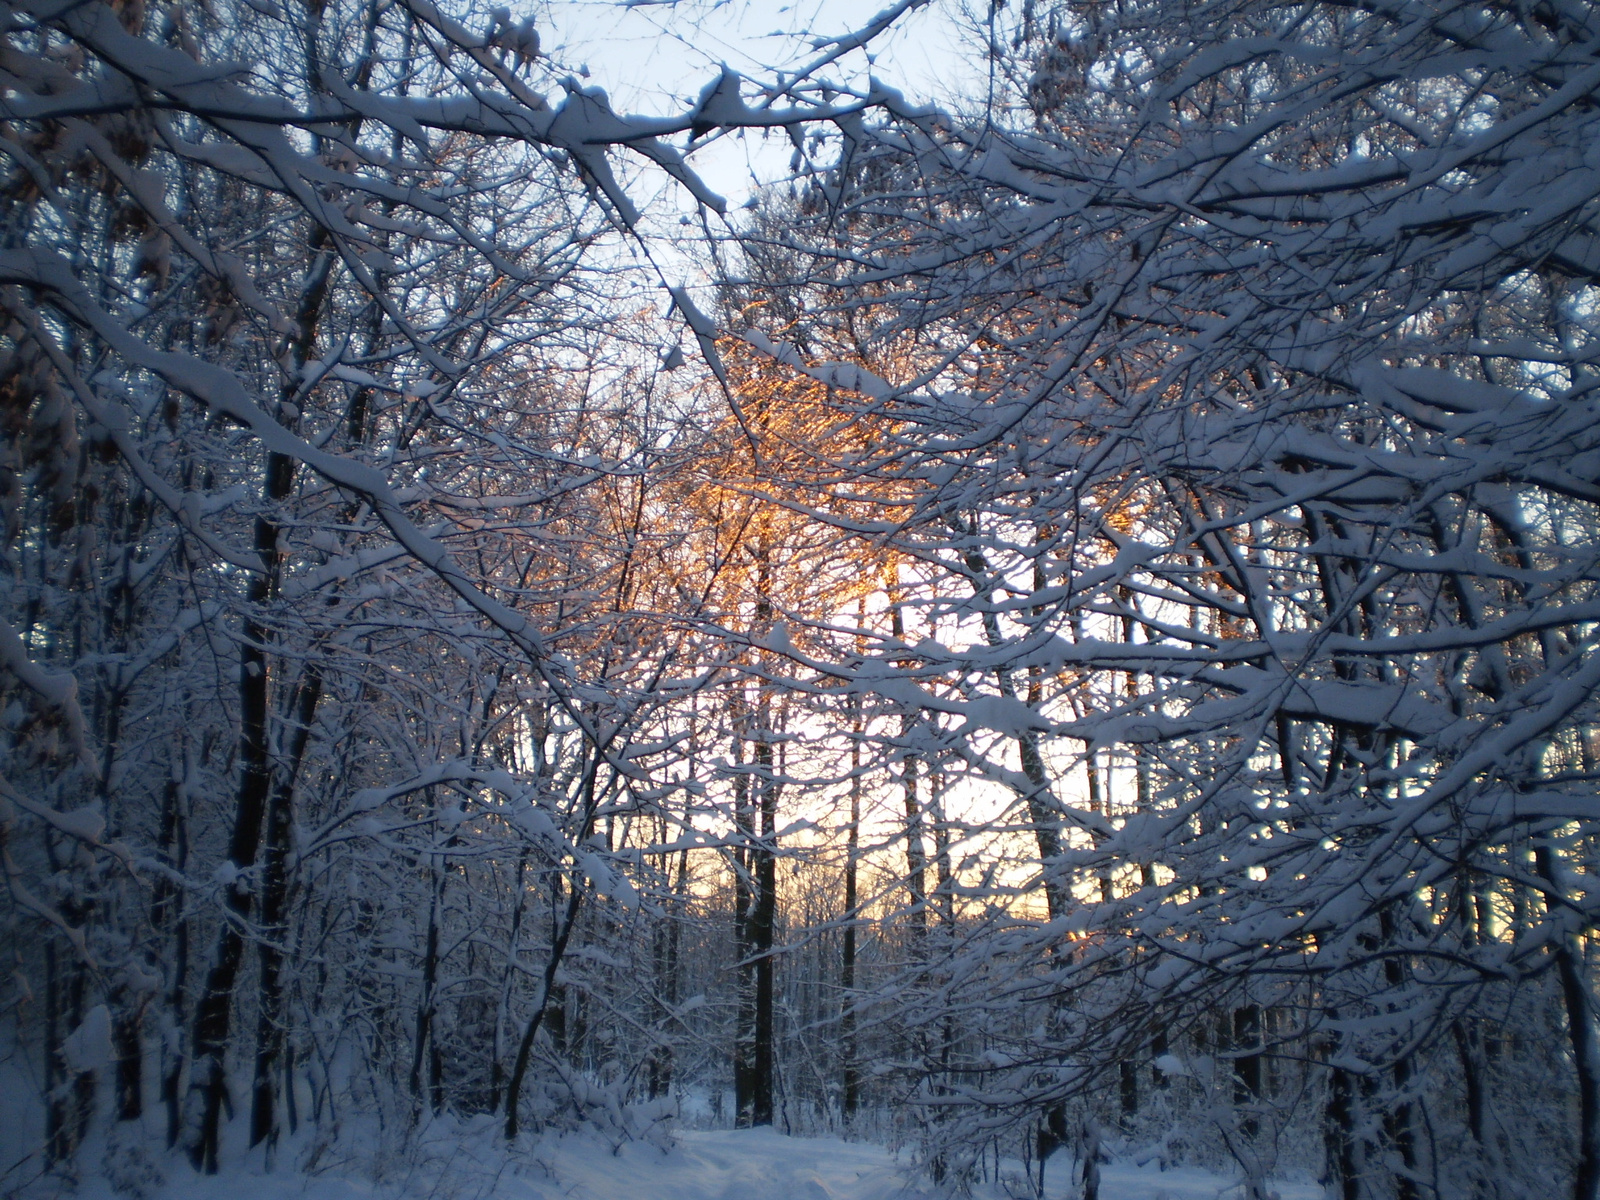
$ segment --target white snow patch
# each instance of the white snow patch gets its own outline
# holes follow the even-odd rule
[[[1238,1181],[1198,1168],[1172,1168],[1163,1170],[1154,1164],[1143,1166],[1115,1163],[1101,1166],[1100,1200],[1242,1200],[1248,1193]],[[1046,1200],[1063,1200],[1081,1195],[1081,1183],[1077,1182],[1076,1164],[1063,1153],[1051,1159],[1047,1168],[1045,1194]],[[1267,1185],[1266,1194],[1282,1200],[1323,1200],[1322,1186],[1311,1182],[1289,1182],[1274,1180]]]
[[[62,1052],[69,1069],[74,1072],[100,1071],[110,1064],[114,1055],[110,1013],[105,1005],[98,1005],[90,1009],[79,1026],[62,1041]]]
[[[767,1129],[679,1133],[670,1151],[640,1142],[625,1144],[615,1154],[597,1153],[594,1142],[576,1138],[562,1140],[553,1156],[552,1168],[564,1194],[575,1200],[749,1200],[754,1196],[781,1200],[908,1200],[928,1194],[907,1186],[906,1170],[883,1148],[828,1138],[795,1138]]]
[[[1181,1059],[1174,1055],[1166,1054],[1153,1059],[1153,1066],[1167,1075],[1175,1077],[1181,1077],[1190,1074],[1187,1066]]]
[[[773,1130],[689,1131],[620,1143],[594,1132],[551,1139],[508,1154],[494,1121],[444,1118],[411,1135],[404,1150],[375,1135],[367,1155],[336,1149],[318,1159],[312,1173],[302,1174],[285,1165],[264,1173],[259,1156],[245,1156],[240,1122],[225,1135],[229,1162],[220,1176],[197,1176],[177,1154],[163,1158],[143,1192],[145,1200],[493,1200],[945,1200],[949,1192],[917,1178],[908,1161],[879,1146],[827,1138],[789,1137]],[[1236,1180],[1201,1169],[1110,1164],[1101,1167],[1101,1200],[1239,1200],[1243,1194]],[[1082,1193],[1074,1161],[1064,1152],[1051,1158],[1046,1174],[1045,1200],[1073,1200]],[[1005,1163],[1006,1181],[975,1186],[972,1200],[1010,1200],[1033,1191],[1023,1180],[1021,1162]],[[1320,1200],[1322,1190],[1311,1182],[1273,1182],[1268,1189],[1282,1200]],[[76,1200],[117,1200],[107,1178],[92,1174],[77,1188]],[[284,1155],[289,1162],[302,1157],[303,1150]]]

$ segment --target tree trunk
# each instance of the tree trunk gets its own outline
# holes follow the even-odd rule
[[[423,1091],[422,1070],[426,1050],[433,1033],[439,945],[439,913],[443,882],[436,855],[429,855],[430,881],[428,923],[425,942],[421,994],[419,998],[409,1079],[409,1087],[415,1106],[420,1113]],[[439,1110],[435,1098],[434,1111]]]
[[[1399,1097],[1397,1103],[1388,1106],[1384,1116],[1385,1132],[1400,1155],[1400,1169],[1396,1172],[1395,1191],[1397,1200],[1418,1200],[1416,1131],[1412,1104],[1407,1097],[1412,1075],[1410,1058],[1402,1057],[1393,1065],[1392,1076]],[[1404,962],[1392,953],[1384,958],[1385,983],[1391,992],[1398,995],[1406,983]],[[1391,946],[1395,938],[1394,919],[1386,909],[1380,916],[1380,929],[1384,943]]]
[[[182,890],[164,874],[156,877],[153,884],[152,925],[171,938],[173,947],[166,1001],[169,1017],[174,1027],[181,1028],[185,1022],[186,988],[189,954],[189,927]],[[161,847],[171,866],[179,873],[187,867],[187,829],[179,779],[169,779],[165,792],[161,831]],[[160,1087],[167,1118],[166,1142],[169,1149],[177,1145],[182,1132],[181,1115],[181,1093],[185,1060],[180,1044],[168,1049]],[[188,747],[180,742],[179,753],[183,761],[182,770],[186,776],[189,770]]]
[[[774,1117],[775,1070],[774,957],[777,911],[776,884],[776,816],[779,786],[773,775],[773,750],[766,726],[765,702],[760,717],[763,725],[754,747],[755,779],[761,833],[751,850],[753,892],[747,941],[753,974],[753,1018],[747,1126],[771,1125]]]
[[[1573,1186],[1573,1200],[1600,1200],[1600,1040],[1597,1036],[1593,998],[1590,993],[1581,943],[1576,936],[1564,932],[1556,942],[1553,952],[1566,1013],[1578,1101],[1577,1157]],[[1552,890],[1558,887],[1558,875],[1553,851],[1547,842],[1540,842],[1535,849],[1536,868]]]
[[[116,1116],[119,1121],[137,1121],[143,1116],[143,1052],[142,1035],[144,1015],[148,997],[130,997],[118,1013],[114,1025],[114,1045],[116,1057],[115,1088],[115,1104]]]
[[[251,1146],[276,1142],[279,1128],[274,1084],[284,1046],[282,968],[288,926],[286,907],[289,887],[288,868],[295,788],[310,737],[310,731],[322,691],[322,674],[313,662],[295,693],[292,706],[294,725],[287,763],[273,789],[266,817],[261,908],[262,937],[258,949],[259,964],[257,1045],[252,1095]]]
[[[673,1049],[667,1033],[680,997],[678,976],[681,953],[682,907],[687,897],[688,875],[688,850],[679,850],[676,878],[671,887],[672,898],[666,920],[657,922],[653,935],[653,953],[658,1001],[656,1040],[648,1053],[647,1094],[651,1100],[670,1094],[675,1066]],[[661,840],[666,841],[666,823],[663,817]]]
[[[1324,1116],[1324,1184],[1330,1191],[1337,1187],[1340,1200],[1360,1200],[1360,1181],[1356,1163],[1353,1077],[1343,1067],[1330,1067],[1329,1087]]]
[[[775,1073],[774,955],[777,915],[776,880],[776,815],[781,786],[775,771],[771,685],[763,681],[759,686],[750,737],[752,760],[744,784],[742,833],[746,851],[748,890],[741,938],[740,1025],[735,1066],[737,1125],[744,1127],[771,1125],[774,1115]],[[755,561],[755,610],[751,629],[759,636],[769,633],[774,614],[772,601],[773,551],[768,533],[764,530],[749,549]],[[735,688],[736,711],[744,706]]]
[[[283,564],[278,510],[293,492],[297,461],[283,453],[267,454],[263,491],[263,508],[255,523],[254,548],[261,567],[248,588],[248,606],[240,644],[240,783],[228,860],[238,876],[255,866],[271,791],[268,647],[271,635],[264,611],[276,597]],[[190,1134],[188,1153],[196,1168],[216,1172],[220,1117],[226,1096],[225,1057],[230,1034],[232,1000],[243,955],[242,932],[253,914],[249,887],[236,879],[230,886],[227,903],[234,917],[223,924],[217,951],[196,1011],[191,1094],[199,1088],[199,1124]],[[285,349],[285,360],[292,368],[283,399],[299,387],[299,373],[309,359],[336,259],[330,249],[331,233],[317,224],[310,237],[310,263],[295,313],[295,332]],[[310,52],[316,51],[314,30],[307,42]]]
[[[228,884],[226,902],[233,916],[222,925],[215,956],[196,1007],[190,1092],[198,1121],[189,1131],[186,1149],[195,1169],[216,1173],[221,1114],[227,1097],[225,1057],[230,1033],[231,1005],[244,950],[242,928],[251,920],[253,905],[250,890],[243,874],[255,864],[270,786],[271,773],[268,744],[268,662],[264,647],[267,631],[254,614],[245,621],[240,668],[241,726],[239,753],[241,775],[229,853],[234,879]],[[263,517],[257,520],[256,546],[264,567],[249,588],[253,611],[270,599],[277,555],[277,525]],[[277,454],[269,456],[268,499],[281,499],[287,492],[286,478],[292,471],[291,461]]]
[[[852,698],[852,729],[850,799],[850,819],[847,831],[841,987],[842,1114],[847,1127],[853,1122],[859,1105],[860,1079],[857,1051],[856,1015],[854,1010],[856,979],[858,900],[859,838],[862,791],[861,773],[864,726],[860,697]]]
[[[1262,1013],[1258,1005],[1243,1005],[1233,1011],[1232,1043],[1235,1053],[1233,1102],[1237,1108],[1245,1108],[1260,1103],[1262,1096],[1262,1056],[1260,1052]],[[1240,1126],[1245,1136],[1253,1138],[1258,1131],[1259,1122],[1254,1115],[1246,1115]]]
[[[514,1140],[519,1132],[519,1100],[531,1056],[532,1046],[541,1024],[553,990],[555,976],[565,952],[579,912],[582,892],[579,879],[570,880],[568,902],[545,967],[538,1002],[534,1007],[519,1044],[517,1056],[506,1087],[504,1134],[508,1141]]]
[[[916,729],[915,720],[910,714],[901,713],[902,740],[907,744],[903,754],[900,778],[906,820],[905,835],[907,914],[912,959],[919,963],[924,959],[928,924],[927,856],[923,833],[923,817],[918,789],[918,758],[909,748]]]
[[[733,1058],[735,1125],[744,1128],[752,1126],[755,1107],[755,1063],[757,991],[754,957],[754,911],[757,894],[755,855],[758,820],[751,801],[754,787],[751,775],[743,766],[742,696],[736,688],[733,694],[734,718],[733,743],[736,775],[733,781],[735,823],[740,841],[734,856],[734,926],[736,969],[737,1022]]]
[[[542,976],[540,995],[525,1027],[511,1073],[506,1085],[504,1134],[508,1141],[515,1140],[520,1130],[520,1097],[531,1056],[532,1046],[556,990],[555,979],[571,938],[581,906],[583,878],[578,864],[574,863],[572,876],[568,881],[568,897],[564,912],[557,914],[550,950]],[[592,835],[597,798],[597,775],[599,765],[598,749],[584,776],[582,816],[576,841],[581,843]]]

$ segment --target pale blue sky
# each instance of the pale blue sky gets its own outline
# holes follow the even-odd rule
[[[810,58],[809,37],[838,35],[864,25],[891,0],[662,0],[629,3],[625,0],[549,0],[535,11],[548,58],[557,69],[588,67],[591,83],[603,87],[619,110],[651,113],[682,111],[725,64],[754,79]],[[958,29],[959,0],[937,0],[925,9],[911,13],[872,46],[875,63],[856,51],[830,70],[835,81],[864,83],[868,71],[920,101],[948,92],[951,84],[971,90],[982,78],[969,64],[974,55]],[[736,206],[747,197],[752,173],[767,177],[781,173],[791,152],[781,135],[768,143],[754,133],[745,138],[728,138],[695,156],[695,165],[707,182]]]

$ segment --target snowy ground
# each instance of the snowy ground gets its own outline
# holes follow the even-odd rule
[[[918,1200],[939,1194],[908,1183],[906,1170],[895,1158],[881,1147],[826,1138],[791,1138],[770,1130],[681,1133],[671,1153],[644,1146],[628,1146],[616,1157],[592,1158],[563,1150],[553,1162],[571,1200]],[[1203,1171],[1144,1169],[1113,1164],[1102,1167],[1101,1200],[1224,1200],[1239,1193],[1231,1182]],[[1078,1195],[1072,1163],[1064,1154],[1052,1160],[1046,1174],[1046,1196],[1054,1200]],[[1273,1184],[1281,1200],[1322,1200],[1319,1186]],[[1019,1179],[1011,1189],[991,1186],[977,1193],[982,1198],[1032,1197],[1032,1191]]]
[[[661,1145],[632,1141],[618,1147],[596,1135],[568,1137],[546,1145],[520,1161],[509,1159],[489,1128],[436,1125],[403,1145],[384,1150],[375,1140],[356,1158],[332,1153],[307,1159],[308,1172],[241,1167],[212,1178],[196,1176],[184,1163],[136,1156],[138,1171],[113,1149],[105,1157],[108,1174],[120,1176],[121,1188],[91,1174],[77,1189],[79,1200],[537,1200],[932,1200],[943,1193],[913,1181],[903,1162],[881,1147],[826,1138],[792,1138],[770,1130],[681,1132]],[[1229,1200],[1241,1194],[1233,1181],[1198,1170],[1162,1170],[1109,1164],[1103,1168],[1101,1200]],[[1063,1154],[1050,1162],[1046,1191],[1049,1200],[1078,1196],[1071,1163]],[[1018,1166],[1009,1185],[987,1185],[976,1192],[976,1200],[1020,1200],[1033,1195]],[[1281,1200],[1321,1200],[1321,1189],[1308,1183],[1274,1183]]]

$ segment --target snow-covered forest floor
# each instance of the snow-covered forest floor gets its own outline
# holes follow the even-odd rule
[[[106,1169],[85,1175],[76,1193],[83,1200],[138,1194],[142,1200],[810,1200],[932,1200],[949,1192],[922,1179],[906,1160],[881,1146],[826,1137],[792,1137],[770,1128],[738,1130],[688,1130],[619,1144],[591,1131],[552,1138],[509,1153],[489,1123],[441,1119],[401,1147],[378,1135],[352,1138],[344,1150],[316,1154],[308,1143],[296,1154],[310,1169],[265,1171],[258,1155],[212,1176],[195,1173],[179,1155],[157,1160],[110,1147],[102,1160]],[[1113,1162],[1101,1166],[1100,1200],[1224,1200],[1241,1195],[1239,1182],[1206,1170]],[[1037,1195],[1021,1161],[1002,1161],[999,1180],[976,1185],[973,1200],[1009,1200]],[[1081,1195],[1076,1162],[1062,1152],[1049,1160],[1044,1196],[1052,1200]],[[1322,1188],[1310,1182],[1273,1181],[1269,1191],[1281,1200],[1318,1200]]]

